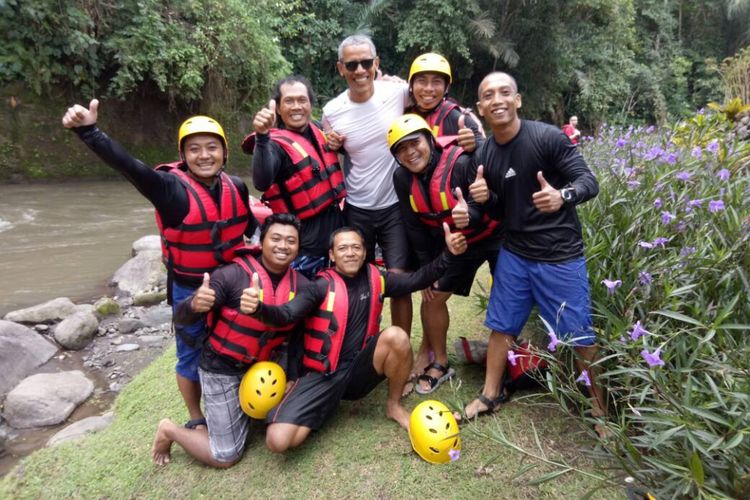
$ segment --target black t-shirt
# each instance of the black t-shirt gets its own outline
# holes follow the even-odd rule
[[[532,260],[550,262],[563,262],[583,255],[583,243],[580,223],[574,206],[598,195],[598,184],[595,177],[576,148],[560,130],[544,123],[522,120],[518,134],[506,144],[499,144],[492,136],[475,152],[474,159],[477,165],[484,165],[484,176],[492,193],[487,205],[488,214],[502,221],[505,231],[505,248],[519,255]],[[551,214],[542,213],[533,205],[532,194],[542,189],[536,175],[541,170],[547,182],[556,188],[572,187],[576,190],[574,202]]]

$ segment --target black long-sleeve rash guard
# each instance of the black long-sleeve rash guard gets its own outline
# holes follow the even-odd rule
[[[341,362],[352,358],[361,350],[366,333],[368,309],[370,293],[366,267],[363,267],[353,278],[342,277],[347,286],[349,302],[348,316],[345,335],[340,356]],[[254,315],[267,324],[280,326],[295,323],[311,315],[327,297],[327,281],[319,277],[309,286],[300,291],[291,302],[280,306],[269,306],[261,303]],[[439,278],[445,271],[449,263],[449,253],[443,252],[439,257],[427,265],[412,273],[385,273],[385,297],[399,297],[427,287]]]
[[[166,227],[177,227],[189,212],[189,200],[186,188],[177,176],[150,168],[141,161],[131,156],[123,147],[94,125],[78,127],[73,129],[82,141],[109,166],[123,175],[146,198],[151,202],[159,214]],[[251,238],[257,226],[257,222],[249,210],[249,193],[246,185],[239,177],[229,176],[237,188],[241,199],[248,209],[248,223],[245,234]],[[221,194],[221,183],[216,183],[208,188],[212,197],[218,204]]]

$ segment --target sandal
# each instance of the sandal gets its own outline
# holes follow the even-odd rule
[[[417,377],[415,387],[416,393],[424,395],[429,394],[433,392],[442,384],[453,377],[455,375],[455,371],[448,365],[442,365],[436,362],[433,362],[425,368],[423,373]],[[441,372],[441,376],[438,378],[427,374],[432,368]],[[424,381],[429,383],[430,387],[427,389],[423,389],[419,382]]]
[[[188,429],[194,429],[199,426],[207,426],[207,423],[205,418],[200,418],[196,419],[193,419],[184,424],[184,427]]]
[[[490,399],[487,397],[480,393],[475,399],[480,401],[486,408],[477,412],[474,416],[468,417],[465,412],[466,406],[460,414],[454,412],[454,416],[459,423],[464,420],[473,420],[480,416],[496,412],[499,409],[500,405],[510,400],[510,394],[504,391],[495,399]]]

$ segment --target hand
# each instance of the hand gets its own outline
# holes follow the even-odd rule
[[[486,182],[483,176],[483,165],[480,165],[477,170],[477,175],[475,180],[469,187],[469,192],[475,202],[482,204],[487,202],[489,199],[489,190]]]
[[[337,151],[343,146],[346,136],[342,134],[340,134],[331,128],[330,130],[326,132],[327,145],[329,150],[333,151]]]
[[[90,101],[88,109],[80,105],[76,104],[68,109],[62,119],[62,123],[65,128],[74,128],[83,126],[94,125],[97,121],[99,100],[94,99]]]
[[[251,281],[251,286],[243,290],[240,303],[240,311],[245,314],[253,314],[257,310],[260,299],[259,280],[257,272],[252,274]]]
[[[537,178],[541,186],[541,190],[533,193],[532,198],[534,204],[539,211],[545,213],[553,213],[559,210],[563,204],[562,196],[559,190],[550,185],[545,179],[541,171],[538,171]]]
[[[208,312],[213,307],[215,300],[215,291],[209,287],[210,278],[208,273],[204,273],[202,284],[195,293],[191,301],[191,308],[193,312],[199,313]]]
[[[276,122],[276,103],[274,99],[270,99],[268,106],[260,110],[255,116],[253,122],[254,131],[258,134],[267,134],[271,128],[273,128]]]
[[[434,292],[432,288],[433,287],[429,287],[422,290],[421,289],[422,298],[422,302],[429,302],[435,298]]]
[[[462,113],[459,118],[457,123],[458,129],[458,133],[457,144],[467,152],[472,153],[476,148],[476,138],[473,130],[465,126],[465,120],[466,114]]]
[[[467,247],[466,239],[463,234],[459,233],[451,233],[448,224],[444,222],[443,225],[446,246],[450,253],[454,255],[459,255],[466,251]]]
[[[453,222],[456,228],[461,229],[468,227],[470,221],[468,207],[467,203],[463,197],[462,192],[460,188],[455,188],[455,194],[457,199],[457,203],[451,211]]]

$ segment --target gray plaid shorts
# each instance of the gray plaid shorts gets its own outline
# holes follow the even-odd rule
[[[245,448],[245,444],[250,425],[250,418],[241,410],[238,393],[242,376],[233,376],[209,372],[199,368],[199,373],[210,444],[210,450],[214,459],[221,462],[233,462],[241,458]]]

